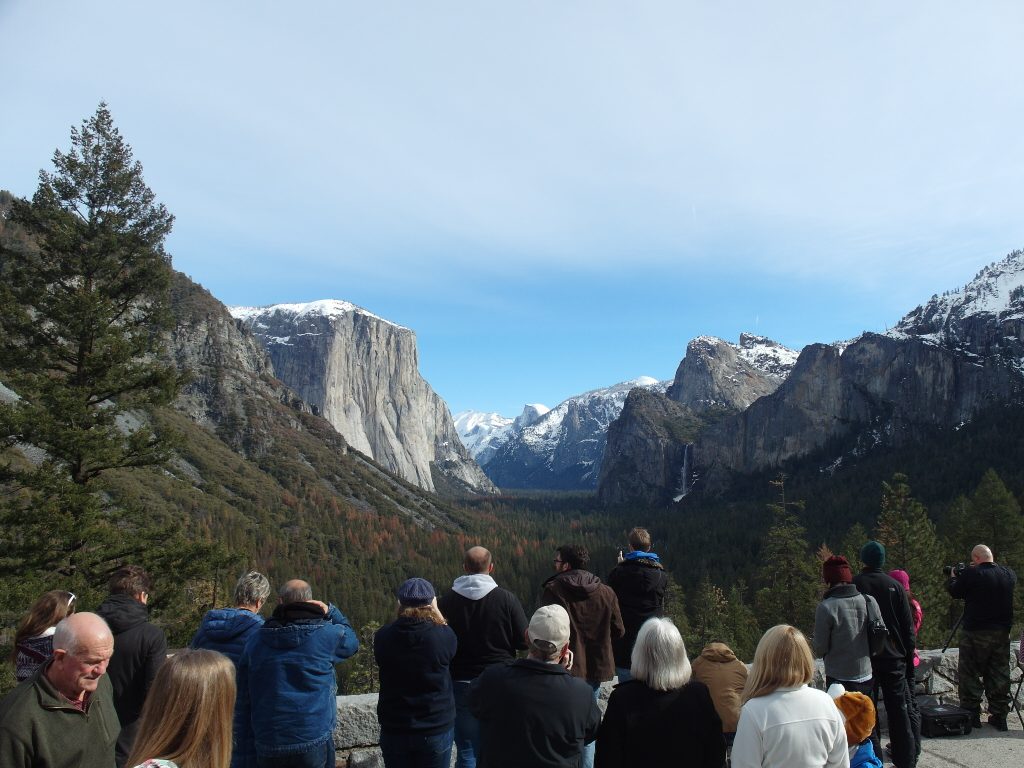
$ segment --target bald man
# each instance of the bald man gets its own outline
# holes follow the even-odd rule
[[[999,731],[1007,731],[1007,717],[1010,706],[1010,632],[1013,621],[1013,592],[1017,578],[1010,568],[996,564],[991,549],[982,543],[972,549],[971,565],[960,573],[952,572],[946,587],[951,596],[965,600],[960,636],[959,663],[959,693],[961,706],[971,711],[974,727],[981,727],[980,706],[983,693],[988,701],[988,723]]]
[[[114,647],[114,637],[103,619],[92,613],[75,613],[61,621],[53,634],[53,657],[33,675],[0,701],[0,765],[7,767],[58,768],[113,768],[115,761],[115,745],[120,729],[113,703],[112,687],[106,673]]]
[[[465,553],[463,564],[464,574],[455,579],[451,590],[438,601],[438,607],[458,638],[458,649],[450,667],[454,685],[456,706],[455,739],[457,768],[472,768],[476,765],[480,742],[478,721],[468,708],[468,692],[470,684],[488,667],[513,661],[517,650],[525,650],[527,646],[525,633],[528,625],[523,608],[515,595],[497,585],[493,577],[494,565],[491,553],[482,546],[474,546]]]
[[[348,620],[335,606],[313,599],[310,584],[294,578],[286,583],[278,591],[278,604],[272,615],[247,642],[239,661],[237,674],[239,719],[249,722],[256,761],[247,756],[246,763],[265,768],[300,766],[304,768],[335,768],[333,733],[337,719],[335,665],[353,655],[358,649],[358,639]],[[249,743],[250,734],[238,734],[236,743]]]

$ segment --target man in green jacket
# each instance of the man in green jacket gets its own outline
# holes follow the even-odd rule
[[[0,701],[0,766],[7,768],[113,768],[115,762],[114,749],[120,726],[113,706],[111,685],[105,673],[114,648],[113,636],[103,619],[92,613],[76,613],[58,623],[54,634],[52,659]]]

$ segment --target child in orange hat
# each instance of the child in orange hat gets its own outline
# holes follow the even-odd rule
[[[850,753],[850,768],[883,768],[883,763],[875,753],[870,738],[876,716],[874,704],[868,696],[857,692],[847,692],[841,684],[836,683],[829,687],[828,692],[843,715]]]

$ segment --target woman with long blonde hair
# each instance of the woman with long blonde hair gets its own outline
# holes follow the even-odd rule
[[[236,692],[234,665],[228,658],[217,652],[206,650],[186,650],[169,657],[161,667],[151,687],[142,711],[138,733],[126,765],[140,768],[229,768],[232,749],[232,723]]]
[[[53,635],[57,624],[67,616],[74,613],[76,597],[73,593],[63,590],[51,590],[40,596],[32,605],[19,624],[15,637],[14,647],[11,654],[11,660],[15,667],[15,676],[19,683],[28,679],[37,669],[48,661],[53,651]]]
[[[751,672],[742,696],[743,704],[731,757],[733,768],[849,768],[849,757],[843,719],[828,693],[808,687],[814,676],[814,662],[807,640],[799,630],[789,625],[777,625],[765,632],[757,646]]]

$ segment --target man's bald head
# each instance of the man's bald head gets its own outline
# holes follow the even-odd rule
[[[465,552],[464,561],[464,570],[470,574],[485,574],[490,572],[493,567],[492,555],[488,550],[481,546],[474,546]]]
[[[300,602],[312,601],[312,590],[309,584],[305,581],[298,579],[291,579],[281,586],[278,592],[279,602],[285,604]]]
[[[85,612],[70,615],[57,624],[53,638],[53,656],[45,672],[46,676],[58,691],[70,700],[83,700],[97,689],[100,679],[105,673],[114,648],[114,638],[105,621],[96,614]]]
[[[113,636],[105,620],[95,613],[83,612],[69,615],[57,624],[53,637],[53,648],[63,650],[70,654],[76,654],[81,647],[94,643],[113,643]]]
[[[977,544],[972,551],[972,561],[976,563],[990,562],[994,561],[993,553],[989,547],[983,544]]]

